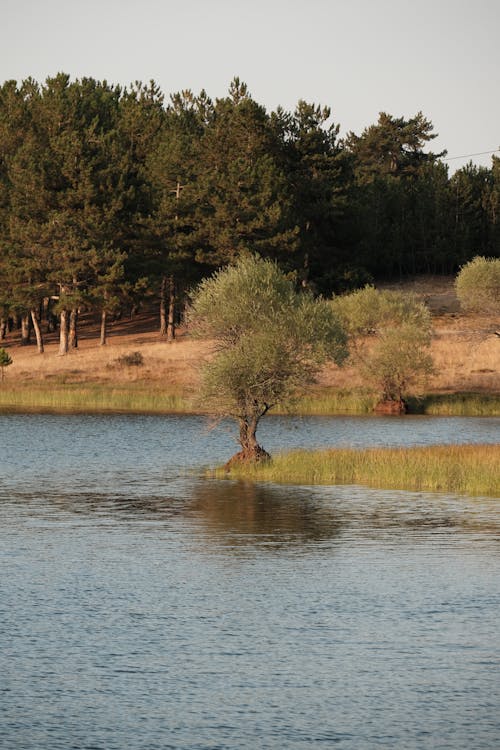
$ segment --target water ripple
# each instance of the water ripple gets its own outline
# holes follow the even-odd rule
[[[11,415],[1,434],[7,435],[0,493],[0,535],[2,570],[0,581],[0,746],[10,750],[124,750],[207,749],[219,748],[308,749],[314,745],[358,750],[454,748],[496,750],[500,733],[500,639],[500,515],[497,499],[372,490],[360,487],[290,487],[201,480],[200,466],[222,460],[233,447],[225,432],[209,448],[198,419],[136,418],[15,418]],[[309,444],[339,441],[375,440],[370,421],[328,421],[320,424],[316,435],[308,422]],[[412,422],[411,439],[428,440],[433,423],[440,443],[456,432],[456,422]],[[305,426],[287,418],[271,425],[265,439],[276,447]],[[384,440],[401,440],[407,421],[377,422],[376,431],[394,429]],[[490,421],[471,422],[472,440],[490,439]]]

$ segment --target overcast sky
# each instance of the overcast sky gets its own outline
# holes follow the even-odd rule
[[[334,121],[341,125],[341,134],[351,130],[358,133],[377,120],[380,111],[408,118],[420,110],[432,121],[439,138],[433,142],[432,151],[447,149],[449,158],[500,148],[500,0],[280,0],[0,0],[0,80],[34,78],[40,82],[62,70],[75,78],[86,76],[121,84],[154,79],[166,95],[189,87],[197,94],[203,87],[212,98],[224,96],[232,78],[237,75],[246,82],[255,100],[272,110],[279,105],[292,110],[299,99],[331,106]],[[491,154],[471,157],[476,164],[491,165]],[[449,161],[451,172],[467,162],[468,158]]]

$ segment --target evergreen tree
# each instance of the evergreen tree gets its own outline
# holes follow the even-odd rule
[[[39,122],[45,136],[50,169],[45,184],[48,205],[39,234],[51,254],[49,279],[56,285],[60,318],[60,354],[66,353],[70,342],[70,319],[75,320],[79,307],[90,303],[95,270],[104,263],[114,266],[122,257],[122,249],[117,245],[130,198],[130,162],[124,150],[118,127],[120,89],[88,79],[71,83],[67,75],[62,74],[48,80],[42,89]]]
[[[299,253],[295,260],[303,285],[311,282],[324,293],[330,293],[339,279],[339,268],[345,261],[345,244],[342,237],[342,221],[346,204],[346,189],[348,176],[345,152],[337,138],[339,130],[339,125],[328,124],[331,113],[329,108],[313,105],[301,100],[292,116],[280,109],[272,115],[272,124],[281,137],[287,166],[287,178],[294,195],[294,216],[298,218],[299,236]]]
[[[150,284],[156,289],[160,299],[160,333],[172,341],[175,337],[177,310],[177,302],[185,286],[198,280],[195,259],[197,240],[196,222],[199,163],[198,159],[199,143],[204,127],[203,117],[209,103],[203,93],[196,98],[189,90],[171,96],[171,104],[166,109],[161,131],[146,161],[147,177],[151,186],[152,200],[152,211],[145,224],[150,245],[145,254]]]
[[[436,154],[422,150],[435,136],[432,123],[419,113],[408,120],[381,113],[377,124],[365,129],[360,137],[350,132],[346,140],[346,147],[351,154],[354,180],[350,195],[352,224],[357,236],[356,253],[361,262],[374,276],[411,274],[424,271],[430,249],[435,243],[429,232],[429,224],[420,221],[421,214],[429,209],[432,199],[432,187],[440,184],[433,179],[432,168],[444,153]],[[436,233],[442,230],[436,226]]]
[[[217,100],[209,116],[200,142],[197,187],[197,226],[199,245],[197,260],[211,266],[221,266],[234,260],[244,251],[256,252],[267,257],[285,257],[297,248],[297,230],[292,212],[293,201],[285,170],[280,162],[279,147],[266,110],[252,99],[245,84],[234,78],[227,98]]]
[[[470,162],[452,176],[449,184],[453,219],[452,230],[455,264],[459,266],[468,261],[477,255],[488,255],[490,248],[490,238],[495,236],[496,215],[498,208],[498,182],[496,186],[493,171],[484,167],[478,167]],[[498,246],[492,249],[498,254]]]

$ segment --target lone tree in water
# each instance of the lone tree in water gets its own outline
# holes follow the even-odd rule
[[[295,395],[313,382],[321,366],[329,359],[341,364],[347,356],[346,337],[336,314],[324,299],[314,299],[308,291],[297,292],[292,281],[285,276],[274,262],[255,256],[244,256],[233,265],[218,271],[199,285],[191,297],[190,321],[195,334],[214,340],[214,356],[203,366],[202,393],[203,402],[217,418],[232,418],[238,422],[241,451],[230,461],[254,461],[268,458],[269,454],[257,443],[256,432],[260,419],[277,404]]]

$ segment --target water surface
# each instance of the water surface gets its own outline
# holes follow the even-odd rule
[[[2,474],[0,493],[0,543],[2,567],[0,579],[0,747],[45,749],[284,748],[336,747],[357,750],[376,748],[498,748],[500,735],[500,518],[498,500],[419,493],[387,492],[357,487],[288,487],[202,479],[201,466],[225,461],[236,447],[228,428],[207,434],[204,421],[196,417],[0,415]],[[269,419],[261,438],[268,451],[290,446],[422,444],[497,441],[500,419],[409,418]]]

